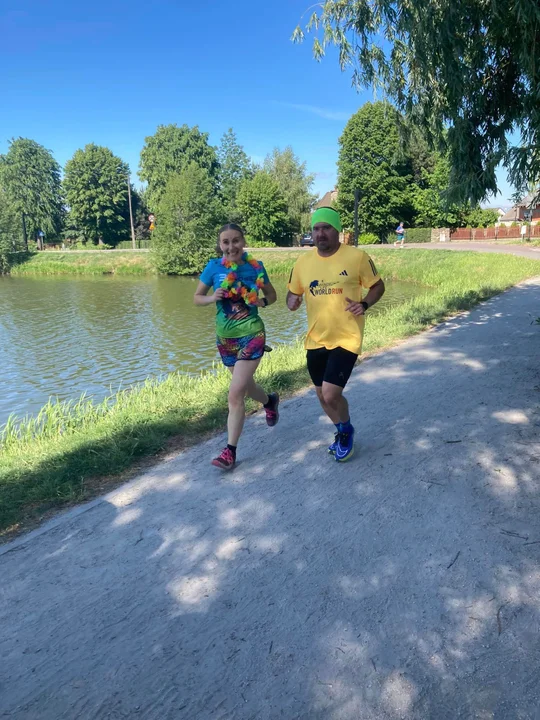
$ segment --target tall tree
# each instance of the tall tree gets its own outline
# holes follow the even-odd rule
[[[28,235],[35,235],[38,230],[42,230],[46,235],[55,236],[61,231],[63,219],[63,202],[61,190],[60,167],[53,157],[52,153],[36,142],[25,138],[11,140],[8,152],[0,157],[0,183],[4,189],[11,207],[18,214],[22,229],[25,246],[28,247]]]
[[[21,227],[14,209],[11,205],[4,189],[0,185],[0,274],[7,272],[9,268],[9,254],[14,251],[22,249],[22,238]]]
[[[398,128],[399,120],[397,112],[388,102],[367,103],[350,118],[339,141],[340,146],[338,164],[338,203],[346,227],[352,228],[355,197],[355,190],[359,190],[359,224],[362,232],[372,232],[382,237],[401,220],[410,223],[412,211],[408,186],[407,165],[401,149]]]
[[[282,151],[276,148],[265,159],[264,168],[277,183],[286,202],[290,228],[293,233],[298,233],[306,229],[309,225],[309,215],[316,198],[311,191],[315,175],[307,173],[306,163],[300,161],[293,151],[292,147],[288,146]]]
[[[158,272],[166,274],[193,274],[201,271],[205,264],[215,251],[217,231],[223,219],[220,215],[221,207],[216,197],[214,181],[207,170],[192,162],[177,175],[172,175],[168,181],[156,214],[156,228],[153,233],[151,250],[153,259]]]
[[[447,157],[439,156],[432,171],[428,167],[420,168],[420,175],[411,190],[413,203],[415,211],[415,225],[425,227],[456,227],[461,226],[464,213],[464,206],[450,200],[448,193],[450,174],[450,164]]]
[[[134,220],[134,227],[136,240],[148,240],[151,236],[150,226],[151,224],[149,219],[150,211],[147,204],[146,194],[146,190],[140,190],[132,189],[132,204]]]
[[[276,181],[266,171],[258,171],[253,178],[243,182],[238,194],[238,205],[241,215],[248,242],[264,243],[268,241],[279,245],[290,245],[291,236],[286,201]]]
[[[231,127],[222,137],[217,153],[219,164],[220,193],[223,201],[224,213],[228,220],[232,222],[238,221],[240,216],[236,202],[239,189],[245,179],[253,176],[253,170],[249,159],[242,146],[238,143],[236,135]]]
[[[65,165],[64,187],[71,220],[79,230],[84,240],[93,243],[101,242],[112,244],[129,235],[128,218],[128,191],[127,184],[130,168],[108,148],[89,143],[84,149],[77,150],[74,155]]]
[[[141,152],[140,162],[139,177],[148,184],[147,198],[150,209],[155,212],[171,175],[179,174],[192,162],[197,163],[201,168],[205,169],[211,178],[216,178],[218,169],[218,162],[215,148],[208,143],[208,133],[201,133],[197,125],[191,128],[185,124],[179,127],[175,124],[159,125],[154,135],[145,138],[145,144]]]
[[[314,55],[320,60],[329,44],[338,46],[341,69],[352,68],[353,82],[358,87],[380,86],[401,110],[414,114],[439,142],[449,147],[452,167],[452,188],[457,195],[474,203],[497,191],[496,169],[501,161],[508,168],[511,181],[521,189],[540,178],[540,104],[537,97],[540,84],[540,5],[536,2],[494,2],[486,4],[483,0],[445,0],[427,3],[423,0],[325,0],[308,22],[307,31],[322,32],[314,38]],[[520,135],[519,145],[512,145],[508,135],[517,129]],[[305,32],[298,26],[293,35],[293,40],[302,41]]]

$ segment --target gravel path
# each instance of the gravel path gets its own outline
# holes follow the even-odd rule
[[[354,373],[348,392],[358,433],[357,455],[349,464],[337,465],[325,453],[332,434],[311,390],[282,404],[281,424],[269,431],[260,413],[248,420],[237,471],[223,477],[208,462],[224,437],[189,450],[103,498],[75,510],[0,549],[0,717],[21,720],[103,720],[113,718],[156,720],[380,720],[539,719],[540,533],[540,327],[531,324],[531,313],[540,314],[540,281],[523,284],[464,315],[363,363]]]

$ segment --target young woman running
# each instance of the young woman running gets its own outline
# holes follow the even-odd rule
[[[274,426],[278,421],[279,397],[277,393],[267,394],[263,388],[254,381],[254,374],[264,354],[266,341],[264,324],[258,313],[259,308],[264,308],[276,302],[276,291],[270,282],[264,266],[245,252],[246,243],[242,229],[231,222],[220,229],[217,249],[222,253],[222,257],[210,260],[200,276],[200,281],[194,296],[194,303],[200,306],[217,304],[216,323],[217,347],[224,365],[231,371],[232,377],[228,397],[229,412],[228,419],[228,443],[219,456],[212,460],[212,464],[224,470],[231,470],[236,462],[236,449],[244,425],[246,396],[262,404],[265,410],[267,425]],[[258,297],[258,290],[262,290],[263,298]]]

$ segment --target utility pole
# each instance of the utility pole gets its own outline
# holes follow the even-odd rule
[[[136,249],[135,233],[134,228],[131,197],[130,183],[130,179],[129,174],[127,177],[128,195],[129,210],[130,218],[131,235],[132,241],[132,249]]]
[[[359,189],[355,189],[354,194],[354,245],[358,247],[358,217],[359,197],[360,193]]]

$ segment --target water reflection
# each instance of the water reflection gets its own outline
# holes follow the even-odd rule
[[[110,392],[142,380],[174,371],[195,372],[210,366],[216,357],[213,307],[198,308],[193,305],[192,298],[197,281],[190,278],[59,277],[29,278],[1,277],[0,282],[0,426],[12,412],[21,415],[36,412],[52,395],[61,399],[76,398],[83,392],[101,399]],[[262,312],[271,344],[286,343],[303,334],[306,326],[305,308],[291,314],[284,306],[286,278],[274,278],[279,303]],[[404,283],[388,283],[386,296],[372,312],[378,312],[417,293],[419,287]]]

